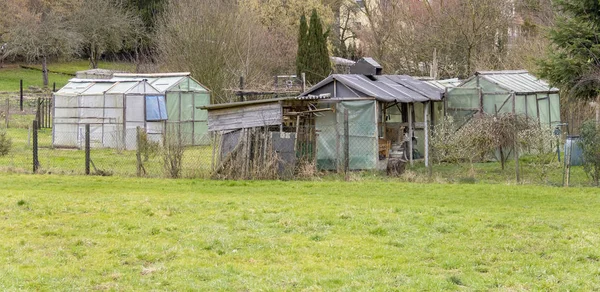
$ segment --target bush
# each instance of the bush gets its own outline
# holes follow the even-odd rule
[[[598,186],[600,178],[600,127],[598,127],[595,121],[586,121],[581,127],[579,144],[582,150],[584,171],[592,180],[595,185]]]
[[[528,119],[524,116],[507,113],[495,115],[476,115],[460,128],[455,124],[451,117],[447,117],[434,128],[431,141],[433,158],[439,162],[443,161],[452,163],[485,161],[498,151],[500,155],[499,159],[503,170],[506,161],[517,140],[519,149],[535,147],[541,153],[546,153],[550,148],[552,136],[550,130],[540,128],[539,124],[536,120]]]
[[[0,131],[0,156],[4,156],[8,154],[10,152],[12,145],[12,141],[6,132],[7,131]]]

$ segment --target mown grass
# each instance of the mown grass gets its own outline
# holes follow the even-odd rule
[[[296,290],[315,291],[396,290],[400,291],[465,290],[574,290],[587,291],[600,289],[600,236],[597,232],[600,197],[595,189],[569,189],[533,186],[416,184],[378,181],[345,182],[314,182],[174,180],[42,175],[2,175],[0,179],[0,229],[3,235],[0,247],[0,290],[51,290]]]
[[[0,68],[0,91],[15,92],[19,91],[20,81],[22,78],[24,85],[24,89],[28,89],[31,86],[42,88],[43,84],[41,68],[40,64],[24,64],[29,67],[37,68],[38,70],[20,68],[17,64],[5,64],[4,68]],[[48,64],[49,74],[49,85],[51,89],[54,82],[57,90],[66,85],[69,79],[74,78],[74,74],[78,71],[89,69],[89,62],[85,60],[77,60],[66,62],[54,62]],[[100,61],[99,68],[123,71],[131,71],[135,69],[134,65],[130,63],[120,62],[108,62]]]

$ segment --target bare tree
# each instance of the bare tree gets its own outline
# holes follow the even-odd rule
[[[212,97],[215,103],[229,101],[231,96],[226,89],[236,88],[240,76],[245,76],[247,86],[256,86],[267,83],[271,84],[272,76],[279,68],[287,66],[292,67],[295,55],[284,56],[290,60],[283,59],[279,52],[293,45],[293,38],[289,44],[285,38],[278,38],[278,33],[273,33],[266,28],[254,14],[233,0],[217,1],[200,0],[183,0],[170,2],[158,27],[156,39],[159,57],[163,67],[168,70],[181,70],[190,71],[194,77],[214,91]]]
[[[82,40],[82,50],[89,58],[91,68],[97,68],[99,60],[104,53],[109,52],[116,52],[125,48],[132,48],[139,44],[140,36],[144,31],[141,19],[134,13],[129,11],[122,6],[122,1],[104,0],[83,0],[72,15],[71,24],[73,28],[80,36]]]
[[[7,33],[3,36],[7,42],[4,55],[9,56],[24,56],[28,62],[42,62],[43,82],[44,87],[48,87],[48,73],[47,64],[48,58],[56,57],[73,53],[76,49],[79,42],[77,36],[72,32],[68,28],[62,16],[50,10],[45,10],[41,12],[31,11],[21,11],[20,15],[10,27]]]

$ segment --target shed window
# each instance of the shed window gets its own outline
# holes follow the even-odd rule
[[[167,120],[167,113],[165,100],[164,96],[146,96],[146,121],[158,121]]]

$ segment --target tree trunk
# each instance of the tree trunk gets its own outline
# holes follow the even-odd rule
[[[596,113],[596,124],[599,125],[600,125],[600,95],[598,95],[596,99],[596,103],[595,107]]]
[[[43,84],[44,88],[47,88],[48,86],[49,81],[48,80],[48,75],[47,62],[47,58],[45,55],[42,59],[42,64],[43,80]]]

